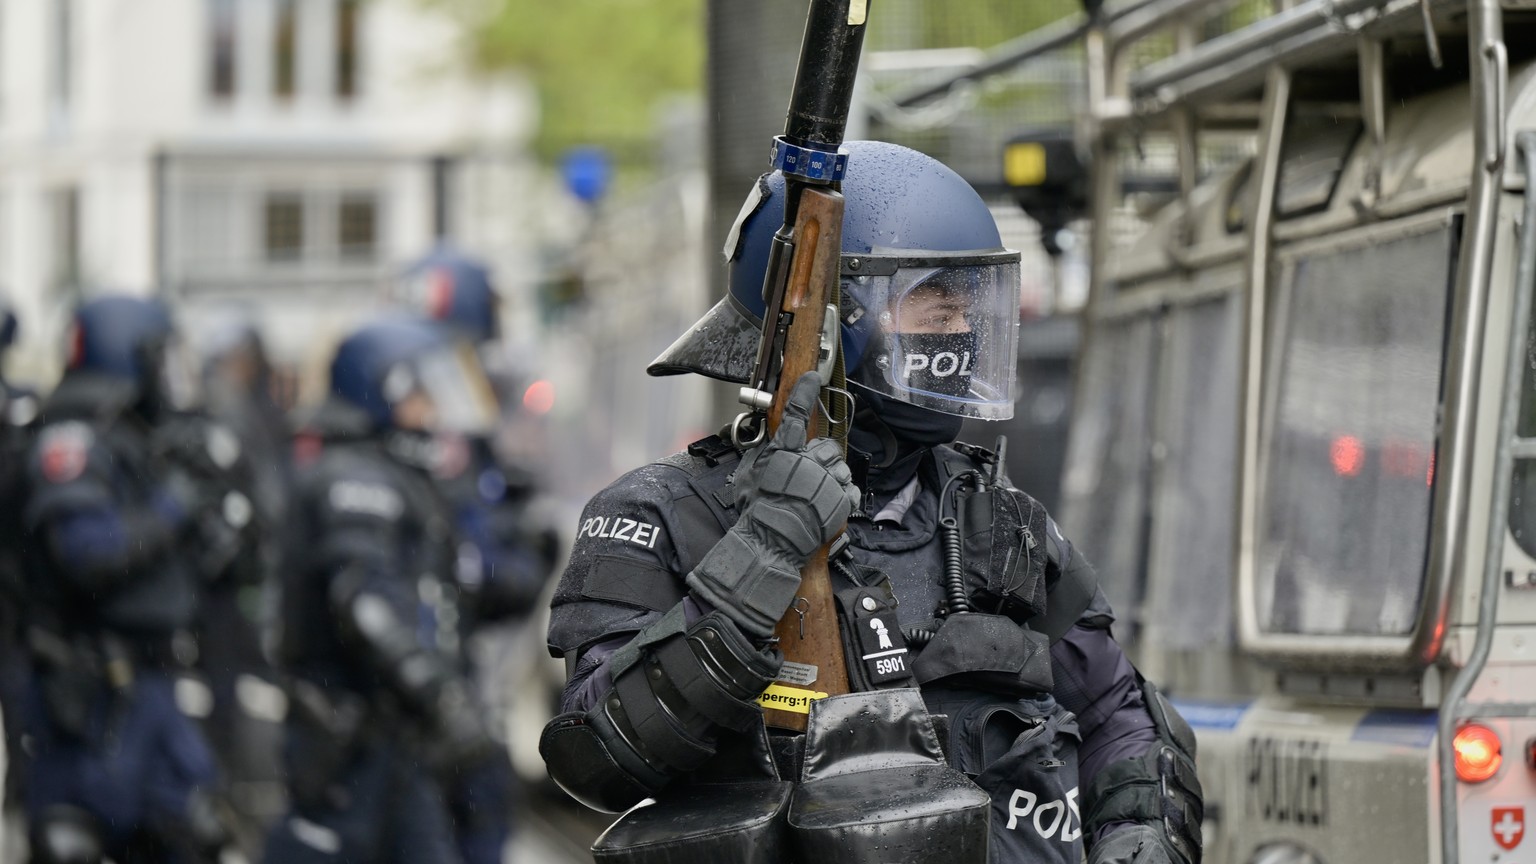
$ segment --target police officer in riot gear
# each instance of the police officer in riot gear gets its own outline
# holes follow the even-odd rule
[[[20,518],[13,507],[0,514],[0,725],[4,725],[3,749],[13,753],[19,750],[19,720],[16,711],[24,691],[26,670],[21,627],[24,593],[21,565]],[[19,328],[17,317],[9,308],[0,303],[0,501],[16,501],[20,495],[27,429],[36,413],[37,401],[35,394],[14,385],[6,378],[5,355],[15,341]],[[21,770],[7,767],[0,771],[0,803],[13,804],[19,797]]]
[[[209,337],[202,345],[202,387],[208,412],[241,455],[225,470],[201,461],[239,489],[249,505],[235,554],[226,565],[205,575],[203,612],[199,617],[199,669],[205,676],[213,700],[204,726],[221,764],[225,797],[233,813],[242,848],[256,850],[269,825],[284,809],[280,756],[282,734],[280,720],[269,708],[279,697],[279,683],[267,657],[280,555],[280,536],[291,491],[290,445],[286,418],[272,397],[272,371],[260,333],[249,321],[233,320],[208,328]]]
[[[458,593],[453,577],[459,542],[451,513],[433,478],[461,470],[468,460],[460,432],[485,420],[477,369],[463,358],[439,326],[413,317],[397,317],[364,326],[340,343],[331,366],[330,398],[304,426],[294,444],[301,474],[292,508],[284,574],[281,659],[291,680],[287,760],[292,809],[269,836],[265,859],[276,864],[329,861],[411,864],[459,860],[443,786],[501,753],[488,734],[465,671]]]
[[[110,295],[83,304],[74,315],[71,350],[64,378],[42,407],[28,455],[22,504],[26,631],[33,672],[23,721],[28,738],[26,796],[34,862],[96,862],[106,855],[119,862],[216,860],[225,835],[209,794],[216,780],[214,759],[196,726],[177,706],[176,677],[196,653],[188,633],[198,607],[200,565],[220,544],[207,517],[220,512],[221,495],[190,476],[167,457],[162,435],[182,423],[196,393],[167,308],[159,301]]]
[[[547,727],[541,747],[553,777],[588,805],[613,811],[700,777],[698,770],[762,728],[753,700],[774,680],[790,681],[768,636],[795,599],[801,565],[847,515],[847,544],[832,559],[833,585],[889,586],[898,621],[862,622],[892,652],[906,646],[928,711],[947,720],[946,758],[991,797],[990,861],[1078,861],[1086,844],[1090,862],[1199,862],[1201,805],[1189,727],[1128,662],[1108,631],[1113,616],[1090,566],[1035,501],[1006,481],[997,454],[955,442],[963,417],[1003,419],[1011,413],[1019,280],[1017,253],[1005,251],[986,205],[956,173],[921,153],[878,142],[848,142],[842,258],[841,347],[855,404],[846,462],[831,439],[804,442],[804,421],[816,407],[816,381],[799,382],[776,437],[744,453],[718,435],[619,479],[590,502],[553,604],[549,645],[570,671],[562,715]],[[746,384],[757,354],[770,237],[782,223],[784,182],[777,173],[760,179],[727,239],[730,293],[651,365],[651,374],[695,373]],[[796,749],[777,734],[768,739],[781,776],[793,777]],[[850,657],[850,675],[876,687],[891,669],[863,669]]]
[[[453,514],[462,541],[456,574],[464,607],[466,632],[485,635],[477,647],[485,656],[534,610],[555,570],[561,542],[538,504],[539,490],[532,471],[512,458],[504,439],[515,432],[516,423],[497,422],[494,428],[469,429],[470,460],[463,470],[437,478]],[[440,246],[410,268],[405,277],[406,301],[451,332],[466,355],[474,357],[492,386],[499,421],[507,421],[516,409],[519,385],[500,335],[500,303],[486,266],[448,246]],[[448,789],[460,851],[468,864],[498,864],[512,832],[514,778],[509,761],[488,761]],[[489,662],[476,664],[476,681],[488,702],[498,694],[494,657]]]
[[[533,471],[512,455],[503,440],[515,425],[507,422],[518,410],[520,381],[502,339],[499,298],[484,264],[447,246],[440,246],[410,268],[405,277],[407,300],[429,318],[441,322],[475,356],[493,390],[499,421],[494,428],[474,429],[468,437],[472,452],[469,469],[447,481],[444,488],[457,514],[461,531],[472,540],[481,559],[480,577],[471,575],[464,588],[473,597],[477,621],[485,623],[521,618],[531,611],[551,576],[559,553],[559,535],[536,504],[540,492]]]

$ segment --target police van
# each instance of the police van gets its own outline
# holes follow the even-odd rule
[[[1197,732],[1206,797],[1205,860],[1217,864],[1536,862],[1536,349],[1529,308],[1536,285],[1536,201],[1525,194],[1536,160],[1536,4],[1493,0],[1312,0],[1279,8],[1194,0],[1154,0],[1101,10],[1083,25],[1090,107],[1074,138],[1093,175],[1083,205],[1093,221],[1093,276],[1076,381],[1060,522],[1094,559],[1120,616],[1115,630],[1145,672],[1173,695]],[[1050,182],[1050,148],[1022,139],[1006,155],[1023,184]],[[1236,11],[1252,21],[1212,36]],[[1152,171],[1167,178],[1163,186],[1132,181]]]

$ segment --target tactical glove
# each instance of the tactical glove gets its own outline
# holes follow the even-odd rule
[[[718,609],[749,634],[763,639],[770,635],[798,590],[801,567],[816,550],[838,535],[861,499],[837,441],[823,437],[807,444],[808,421],[819,400],[819,378],[808,372],[796,382],[774,437],[746,454],[735,475],[736,499],[741,518],[687,576],[687,583],[698,597]]]

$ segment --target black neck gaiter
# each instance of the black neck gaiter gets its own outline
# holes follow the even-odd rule
[[[865,492],[882,497],[900,490],[915,474],[923,455],[931,448],[953,442],[958,437],[963,421],[960,417],[922,408],[889,398],[853,383],[858,407],[849,436],[850,466],[854,469],[855,480]],[[863,479],[859,477],[860,462],[867,466]]]

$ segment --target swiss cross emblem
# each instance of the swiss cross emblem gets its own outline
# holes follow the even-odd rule
[[[80,422],[69,422],[47,428],[42,438],[41,445],[41,468],[46,479],[53,483],[67,483],[79,477],[85,469],[94,436],[89,427]]]
[[[1520,843],[1523,838],[1525,827],[1523,806],[1515,807],[1496,807],[1492,809],[1492,832],[1497,845],[1507,851],[1514,850]]]

